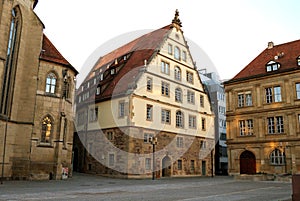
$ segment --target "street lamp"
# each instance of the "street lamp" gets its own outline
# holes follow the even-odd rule
[[[157,145],[157,137],[151,137],[150,136],[149,141],[152,145],[153,147],[153,161],[152,176],[152,180],[155,180],[155,145]]]

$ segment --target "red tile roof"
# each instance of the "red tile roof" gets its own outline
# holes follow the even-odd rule
[[[101,95],[96,99],[101,99],[110,98],[114,94],[120,94],[125,93],[128,89],[128,84],[132,82],[138,75],[140,71],[140,68],[144,66],[144,62],[145,60],[149,62],[154,55],[156,54],[163,42],[166,38],[170,29],[172,28],[172,24],[149,33],[142,36],[113,51],[100,58],[93,68],[89,73],[85,80],[81,85],[83,85],[88,81],[92,79],[99,74],[100,71],[104,72],[113,68],[121,64],[114,65],[114,61],[125,55],[130,54],[128,60],[122,61],[122,66],[117,73],[113,77],[106,85],[105,89],[101,91]],[[100,86],[105,80],[99,82]]]
[[[57,63],[68,67],[72,69],[77,75],[78,73],[78,71],[67,61],[55,47],[52,43],[47,37],[44,33],[43,35],[42,52],[41,51],[40,58],[40,59],[45,60],[51,62]]]
[[[297,41],[294,41],[278,45],[276,45],[271,48],[267,48],[252,61],[242,70],[233,78],[227,82],[235,81],[239,80],[268,75],[273,73],[286,71],[295,68],[300,68],[297,64],[297,58],[299,57],[300,53],[300,40],[295,40]],[[275,71],[269,72],[266,71],[266,64],[271,61],[277,62],[281,65],[280,66],[279,70]]]

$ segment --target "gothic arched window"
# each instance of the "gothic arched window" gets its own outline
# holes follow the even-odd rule
[[[41,142],[48,143],[50,143],[51,136],[52,134],[53,126],[53,122],[51,117],[50,116],[46,116],[42,121],[42,129],[41,138]]]

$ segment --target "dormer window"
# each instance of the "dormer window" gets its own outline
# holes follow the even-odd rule
[[[300,56],[298,56],[297,61],[298,66],[300,66]]]
[[[266,67],[266,71],[269,72],[275,71],[279,69],[280,68],[280,64],[274,61],[269,61],[271,62],[267,63]]]

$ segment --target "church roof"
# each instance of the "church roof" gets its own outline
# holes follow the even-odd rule
[[[295,69],[300,69],[297,65],[297,59],[300,55],[300,40],[298,40],[278,45],[274,45],[273,42],[269,42],[268,47],[263,51],[231,80],[227,81],[227,83],[247,79],[264,76],[276,73],[283,72]],[[269,62],[278,63],[280,67],[278,70],[274,71],[267,72],[267,68],[266,67]]]
[[[78,71],[65,59],[52,43],[45,34],[43,34],[43,38],[42,49],[40,56],[40,59],[47,61],[52,62],[63,65],[68,67],[78,74]]]

